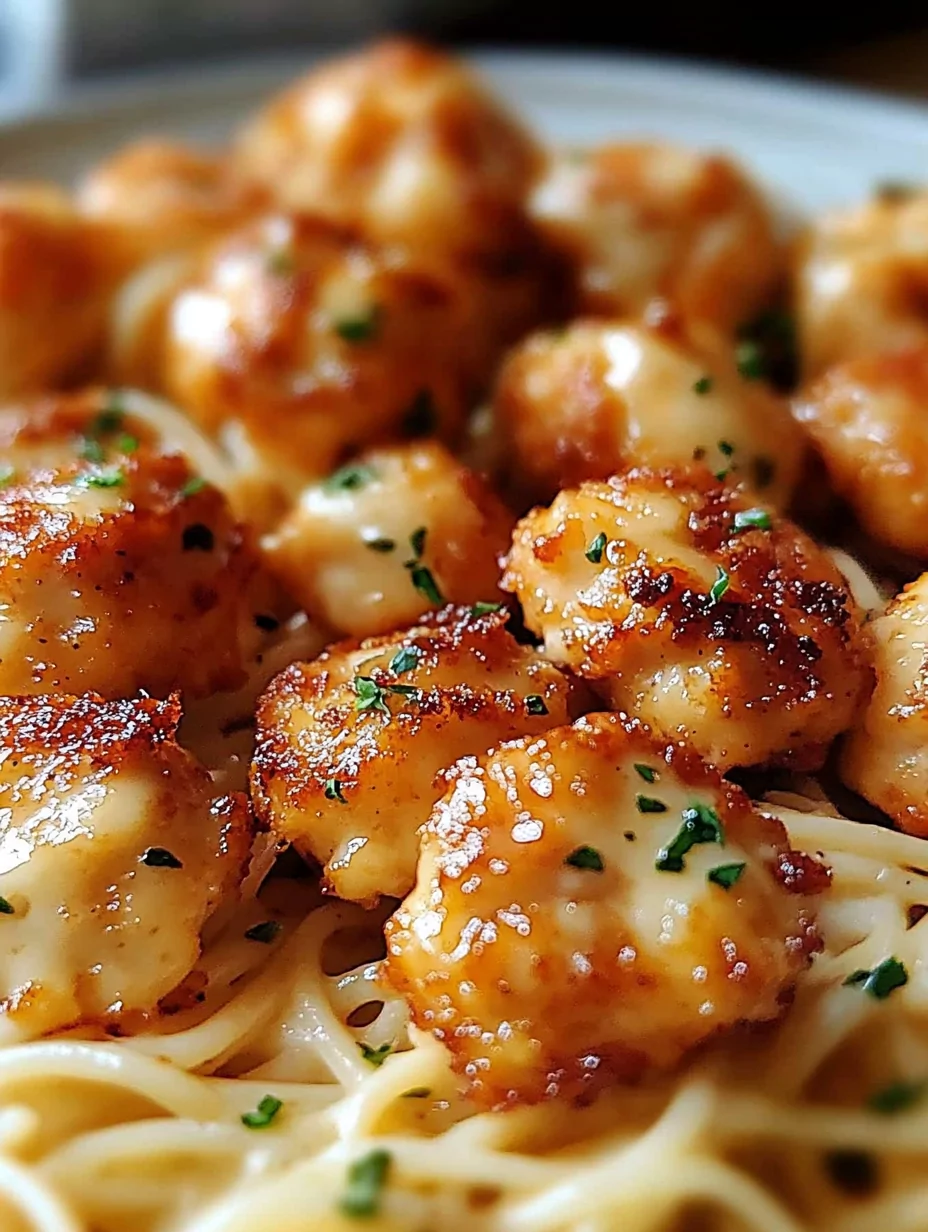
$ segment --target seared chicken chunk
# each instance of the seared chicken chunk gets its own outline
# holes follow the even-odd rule
[[[499,561],[507,549],[514,519],[479,478],[460,466],[445,448],[433,442],[368,452],[322,482],[306,488],[297,507],[265,543],[267,561],[292,595],[339,633],[359,637],[388,632],[412,623],[425,610],[448,602],[460,605],[499,600]]]
[[[56,386],[63,380],[91,372],[102,348],[109,300],[126,267],[127,254],[109,228],[79,216],[61,191],[47,186],[0,184],[0,399]]]
[[[920,557],[928,556],[928,333],[924,346],[908,351],[858,358],[830,369],[797,398],[794,405],[796,419],[809,432],[822,457],[835,490],[850,504],[864,529],[879,542]]]
[[[418,847],[416,834],[443,789],[440,772],[465,753],[482,752],[498,741],[522,733],[537,733],[569,719],[569,684],[563,675],[533,650],[518,645],[505,628],[505,616],[496,611],[475,615],[468,609],[449,608],[402,634],[336,647],[311,664],[294,664],[275,678],[260,702],[252,790],[258,817],[279,835],[323,864],[328,887],[344,898],[369,903],[381,895],[403,895],[413,885]]]
[[[220,492],[192,470],[182,455],[162,453],[152,426],[126,412],[118,395],[97,392],[43,399],[27,406],[0,409],[0,453],[6,461],[0,496],[0,689],[7,694],[94,691],[113,697],[130,695],[141,689],[163,696],[179,687],[194,695],[237,686],[244,678],[244,664],[261,632],[253,624],[266,596],[255,553]]]
[[[135,1011],[151,1011],[191,971],[199,955],[202,924],[242,879],[253,831],[244,797],[217,797],[209,774],[174,741],[180,710],[177,700],[108,701],[87,694],[81,697],[1,698],[0,703],[0,913],[4,942],[0,976],[0,1043],[12,1043],[77,1023],[116,1024]]]
[[[797,255],[796,298],[801,359],[806,376],[816,376],[832,365],[863,356],[928,344],[928,192],[879,193],[868,203],[822,215],[813,222]]]
[[[867,680],[858,645],[859,619],[845,582],[830,558],[795,526],[694,466],[688,470],[635,470],[604,483],[589,482],[560,494],[549,509],[535,509],[517,526],[502,585],[520,597],[528,627],[543,638],[547,656],[588,678],[615,708],[639,717],[667,738],[681,738],[718,767],[771,763],[813,768],[821,764],[831,740],[849,726]]]
[[[702,457],[714,472],[723,471],[761,492],[764,500],[782,508],[789,500],[799,472],[803,449],[802,435],[790,418],[786,404],[761,381],[746,381],[737,371],[731,344],[704,330],[697,339],[675,337],[673,332],[619,321],[606,323],[589,320],[575,323],[563,332],[536,333],[511,352],[498,378],[493,404],[494,425],[501,439],[498,449],[511,490],[526,502],[552,499],[560,488],[587,479],[602,478],[635,465],[680,465]]]
[[[815,895],[829,884],[826,868],[790,848],[782,824],[753,810],[746,796],[675,745],[665,747],[616,715],[593,715],[539,737],[527,736],[458,763],[424,830],[416,886],[387,925],[386,979],[409,1000],[414,1022],[446,1045],[473,1098],[485,1107],[500,1108],[552,1098],[585,1099],[604,1087],[672,1067],[695,1045],[737,1025],[771,1021],[783,1015],[793,985],[819,943],[814,929]]]
[[[905,831],[928,838],[928,573],[918,579],[904,588],[885,613],[871,622],[865,631],[875,682],[874,692],[843,744],[839,766],[843,781],[888,815]]]
[[[782,273],[782,256],[766,204],[740,170],[727,159],[665,144],[615,144],[588,151],[568,151],[554,157],[534,195],[532,213],[549,242],[561,250],[574,269],[578,312],[614,317],[640,314],[655,296],[667,301],[686,318],[708,321],[727,333],[746,321],[767,303]]]
[[[197,273],[169,305],[162,376],[167,392],[209,431],[219,435],[246,459],[251,456],[277,487],[295,497],[307,479],[325,475],[363,446],[379,440],[436,433],[453,436],[470,404],[472,358],[466,345],[473,302],[462,282],[442,266],[415,263],[353,246],[339,233],[313,220],[273,215],[227,237],[205,255]]]

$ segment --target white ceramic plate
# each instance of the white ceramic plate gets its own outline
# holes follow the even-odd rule
[[[774,190],[804,210],[864,197],[879,180],[922,180],[928,163],[928,108],[863,93],[758,74],[616,55],[602,56],[490,53],[472,57],[498,90],[547,139],[593,141],[616,135],[662,136],[699,146],[733,151]],[[165,77],[150,77],[79,92],[41,116],[0,125],[0,176],[68,179],[125,140],[152,132],[209,142],[219,140],[261,99],[306,68],[311,59],[289,60]]]

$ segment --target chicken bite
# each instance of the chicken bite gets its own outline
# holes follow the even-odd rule
[[[246,664],[261,635],[254,619],[274,596],[259,570],[256,553],[221,492],[193,470],[181,454],[163,452],[152,425],[128,412],[118,395],[99,390],[0,409],[0,451],[6,460],[0,499],[0,692],[10,694],[95,691],[111,697],[129,696],[141,689],[162,697],[180,687],[195,697],[243,683]]]
[[[517,526],[502,585],[520,598],[528,627],[543,638],[547,656],[587,678],[614,708],[638,717],[669,739],[683,738],[702,756],[720,768],[768,763],[811,769],[821,765],[831,740],[850,725],[867,680],[859,643],[859,617],[845,581],[829,557],[794,525],[695,467],[675,470],[637,469],[603,483],[592,481],[561,493],[549,508],[534,510]]]
[[[820,944],[814,926],[816,895],[828,886],[828,869],[791,849],[782,823],[755,811],[744,794],[676,745],[664,747],[635,725],[601,713],[538,737],[527,736],[458,763],[424,830],[416,886],[387,924],[385,978],[408,999],[415,1024],[445,1044],[474,1101],[488,1108],[503,1108],[555,1098],[584,1101],[606,1086],[671,1068],[699,1043],[741,1025],[777,1020],[786,1010],[794,984]]]
[[[895,353],[863,356],[831,368],[796,398],[793,411],[798,422],[810,435],[822,458],[835,491],[849,503],[864,529],[878,542],[922,558],[928,557],[928,422],[928,340],[923,347]]]
[[[294,664],[274,679],[259,703],[252,791],[257,817],[281,837],[322,863],[328,888],[344,898],[369,904],[381,895],[401,896],[413,885],[418,847],[417,831],[443,789],[440,772],[466,753],[481,752],[500,740],[522,733],[538,733],[569,719],[570,687],[565,676],[533,650],[519,645],[506,630],[504,613],[447,608],[403,634],[335,647],[311,664]]]
[[[928,838],[928,682],[925,651],[928,640],[928,573],[903,588],[884,614],[869,623],[864,633],[875,684],[872,696],[843,742],[838,769],[844,782],[890,816],[906,832]]]
[[[611,144],[587,151],[569,150],[554,156],[533,197],[531,214],[547,240],[564,254],[574,270],[577,312],[611,317],[641,315],[650,300],[660,296],[687,319],[707,321],[728,334],[767,305],[783,272],[783,257],[768,210],[759,192],[733,163],[724,158],[666,144]]]
[[[236,891],[248,858],[253,828],[244,796],[217,796],[210,775],[174,740],[181,709],[177,699],[114,701],[87,694],[81,697],[0,698],[0,916],[4,941],[0,978],[0,1043],[9,1044],[79,1023],[117,1027],[136,1012],[155,1013],[159,1002],[190,972],[199,957],[201,927],[222,900]]]
[[[501,557],[506,553],[514,518],[480,479],[458,464],[447,450],[433,441],[368,452],[326,479],[305,489],[296,508],[264,543],[267,564],[302,605],[339,633],[361,638],[409,625],[425,610],[448,602],[460,605],[503,599],[498,589]]]
[[[561,488],[588,479],[602,479],[635,465],[680,465],[698,459],[761,492],[764,500],[782,508],[789,500],[800,471],[804,441],[785,404],[763,381],[745,380],[737,371],[731,343],[704,329],[695,339],[676,329],[586,319],[558,332],[535,333],[510,353],[498,377],[493,403],[493,418],[508,487],[523,504],[552,499]]]

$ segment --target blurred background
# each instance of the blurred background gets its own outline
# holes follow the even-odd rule
[[[333,48],[390,31],[414,33],[447,45],[606,50],[615,49],[688,56],[848,81],[905,94],[928,95],[928,12],[923,4],[886,0],[871,7],[782,0],[764,6],[707,0],[697,5],[666,0],[659,4],[553,3],[544,0],[303,0],[0,0],[0,104],[8,111],[39,106],[68,83],[192,63],[227,62],[249,56]]]

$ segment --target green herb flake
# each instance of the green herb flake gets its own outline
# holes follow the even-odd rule
[[[724,833],[721,821],[715,810],[707,805],[699,803],[684,810],[682,827],[668,846],[659,852],[655,865],[658,871],[680,872],[685,868],[684,857],[695,845],[714,843],[724,846]]]
[[[668,811],[668,806],[662,801],[658,799],[644,795],[638,794],[635,801],[636,807],[640,813],[647,814],[660,814]]]
[[[709,375],[704,375],[697,380],[693,385],[693,392],[700,396],[704,396],[708,394],[714,386],[713,378]]]
[[[366,547],[373,551],[382,554],[392,553],[397,545],[394,539],[383,537],[370,538],[363,541]]]
[[[717,569],[717,576],[715,581],[709,591],[709,598],[713,604],[718,603],[729,589],[730,583],[730,578],[725,569],[720,566]]]
[[[762,379],[766,374],[766,367],[762,350],[757,341],[750,339],[744,339],[737,344],[735,353],[736,365],[740,376],[745,380],[752,381]]]
[[[125,480],[122,471],[116,470],[97,474],[84,476],[82,482],[86,487],[98,489],[112,489],[121,486]]]
[[[389,670],[397,675],[413,670],[418,665],[421,653],[417,646],[411,646],[400,648],[389,662]]]
[[[122,426],[125,416],[125,411],[121,391],[110,391],[105,405],[93,420],[90,431],[94,436],[106,435],[115,431]]]
[[[725,440],[720,440],[717,445],[719,451],[726,457],[730,457],[734,454],[735,448],[733,444]]]
[[[283,1101],[271,1095],[266,1095],[260,1101],[255,1111],[241,1114],[241,1122],[250,1129],[260,1129],[265,1128],[273,1122],[283,1106]]]
[[[330,778],[326,780],[324,788],[324,797],[329,800],[336,801],[342,804],[347,804],[348,802],[343,794],[341,781],[336,778]]]
[[[499,602],[478,602],[471,606],[471,615],[477,617],[498,612],[502,610],[503,604]]]
[[[105,456],[105,451],[100,441],[92,437],[85,437],[81,445],[80,455],[82,459],[95,463],[103,463]]]
[[[741,533],[753,529],[766,531],[771,529],[772,523],[770,515],[766,510],[759,508],[753,508],[745,511],[737,511],[734,516],[733,527],[734,533]]]
[[[332,473],[323,483],[324,488],[329,491],[351,491],[360,489],[377,477],[371,468],[360,464],[348,464]]]
[[[601,563],[606,546],[607,540],[605,532],[599,532],[591,542],[584,554],[587,560],[595,564]]]
[[[124,454],[133,454],[138,450],[140,442],[136,436],[124,433],[117,440],[117,449]]]
[[[366,312],[353,317],[346,317],[335,323],[335,332],[345,341],[351,343],[360,343],[370,341],[375,338],[380,328],[382,314],[380,308],[375,305]]]
[[[355,706],[356,711],[378,711],[389,716],[390,712],[385,700],[383,688],[371,677],[360,676],[355,677],[353,684],[356,695]]]
[[[547,705],[541,695],[535,694],[525,696],[525,703],[526,713],[530,715],[546,715],[549,713]]]
[[[604,871],[604,861],[599,851],[590,846],[582,845],[573,850],[564,860],[564,864],[580,870],[600,872]]]
[[[264,944],[270,944],[282,930],[282,926],[279,922],[272,920],[267,920],[254,925],[245,931],[244,935],[246,939]]]
[[[0,896],[0,914],[10,915],[15,914],[15,910],[8,900],[4,897]]]
[[[409,569],[414,588],[432,604],[439,606],[444,603],[444,597],[430,570],[424,566],[416,564]]]
[[[650,767],[642,763],[635,763],[633,768],[641,779],[650,784],[655,782],[658,777],[657,771]]]
[[[844,985],[858,987],[876,1000],[885,1000],[895,990],[907,984],[909,977],[904,964],[893,956],[884,960],[871,970],[857,970],[844,980]]]
[[[0,488],[7,486],[13,479],[15,475],[15,467],[8,465],[0,466]]]
[[[427,537],[427,528],[423,526],[413,531],[409,538],[410,546],[414,554],[415,559],[412,563],[421,559],[424,551]]]
[[[150,867],[178,869],[183,867],[182,862],[170,851],[161,847],[151,847],[141,856],[142,863]]]
[[[184,483],[180,490],[180,495],[184,500],[195,495],[202,491],[206,485],[206,480],[201,476],[193,476]]]
[[[868,1108],[883,1115],[894,1115],[907,1110],[922,1100],[928,1090],[928,1081],[911,1082],[899,1081],[889,1085],[874,1093],[867,1102]]]
[[[393,1044],[387,1043],[383,1044],[376,1048],[373,1048],[362,1042],[359,1045],[363,1058],[369,1063],[376,1068],[380,1067],[393,1050]]]
[[[721,887],[726,890],[730,889],[740,878],[746,866],[745,862],[719,865],[709,870],[706,877],[708,881]]]
[[[391,1164],[391,1155],[383,1149],[375,1149],[354,1161],[349,1167],[347,1173],[347,1184],[339,1205],[343,1214],[356,1218],[368,1218],[376,1215],[379,1209],[383,1189],[386,1184]]]

